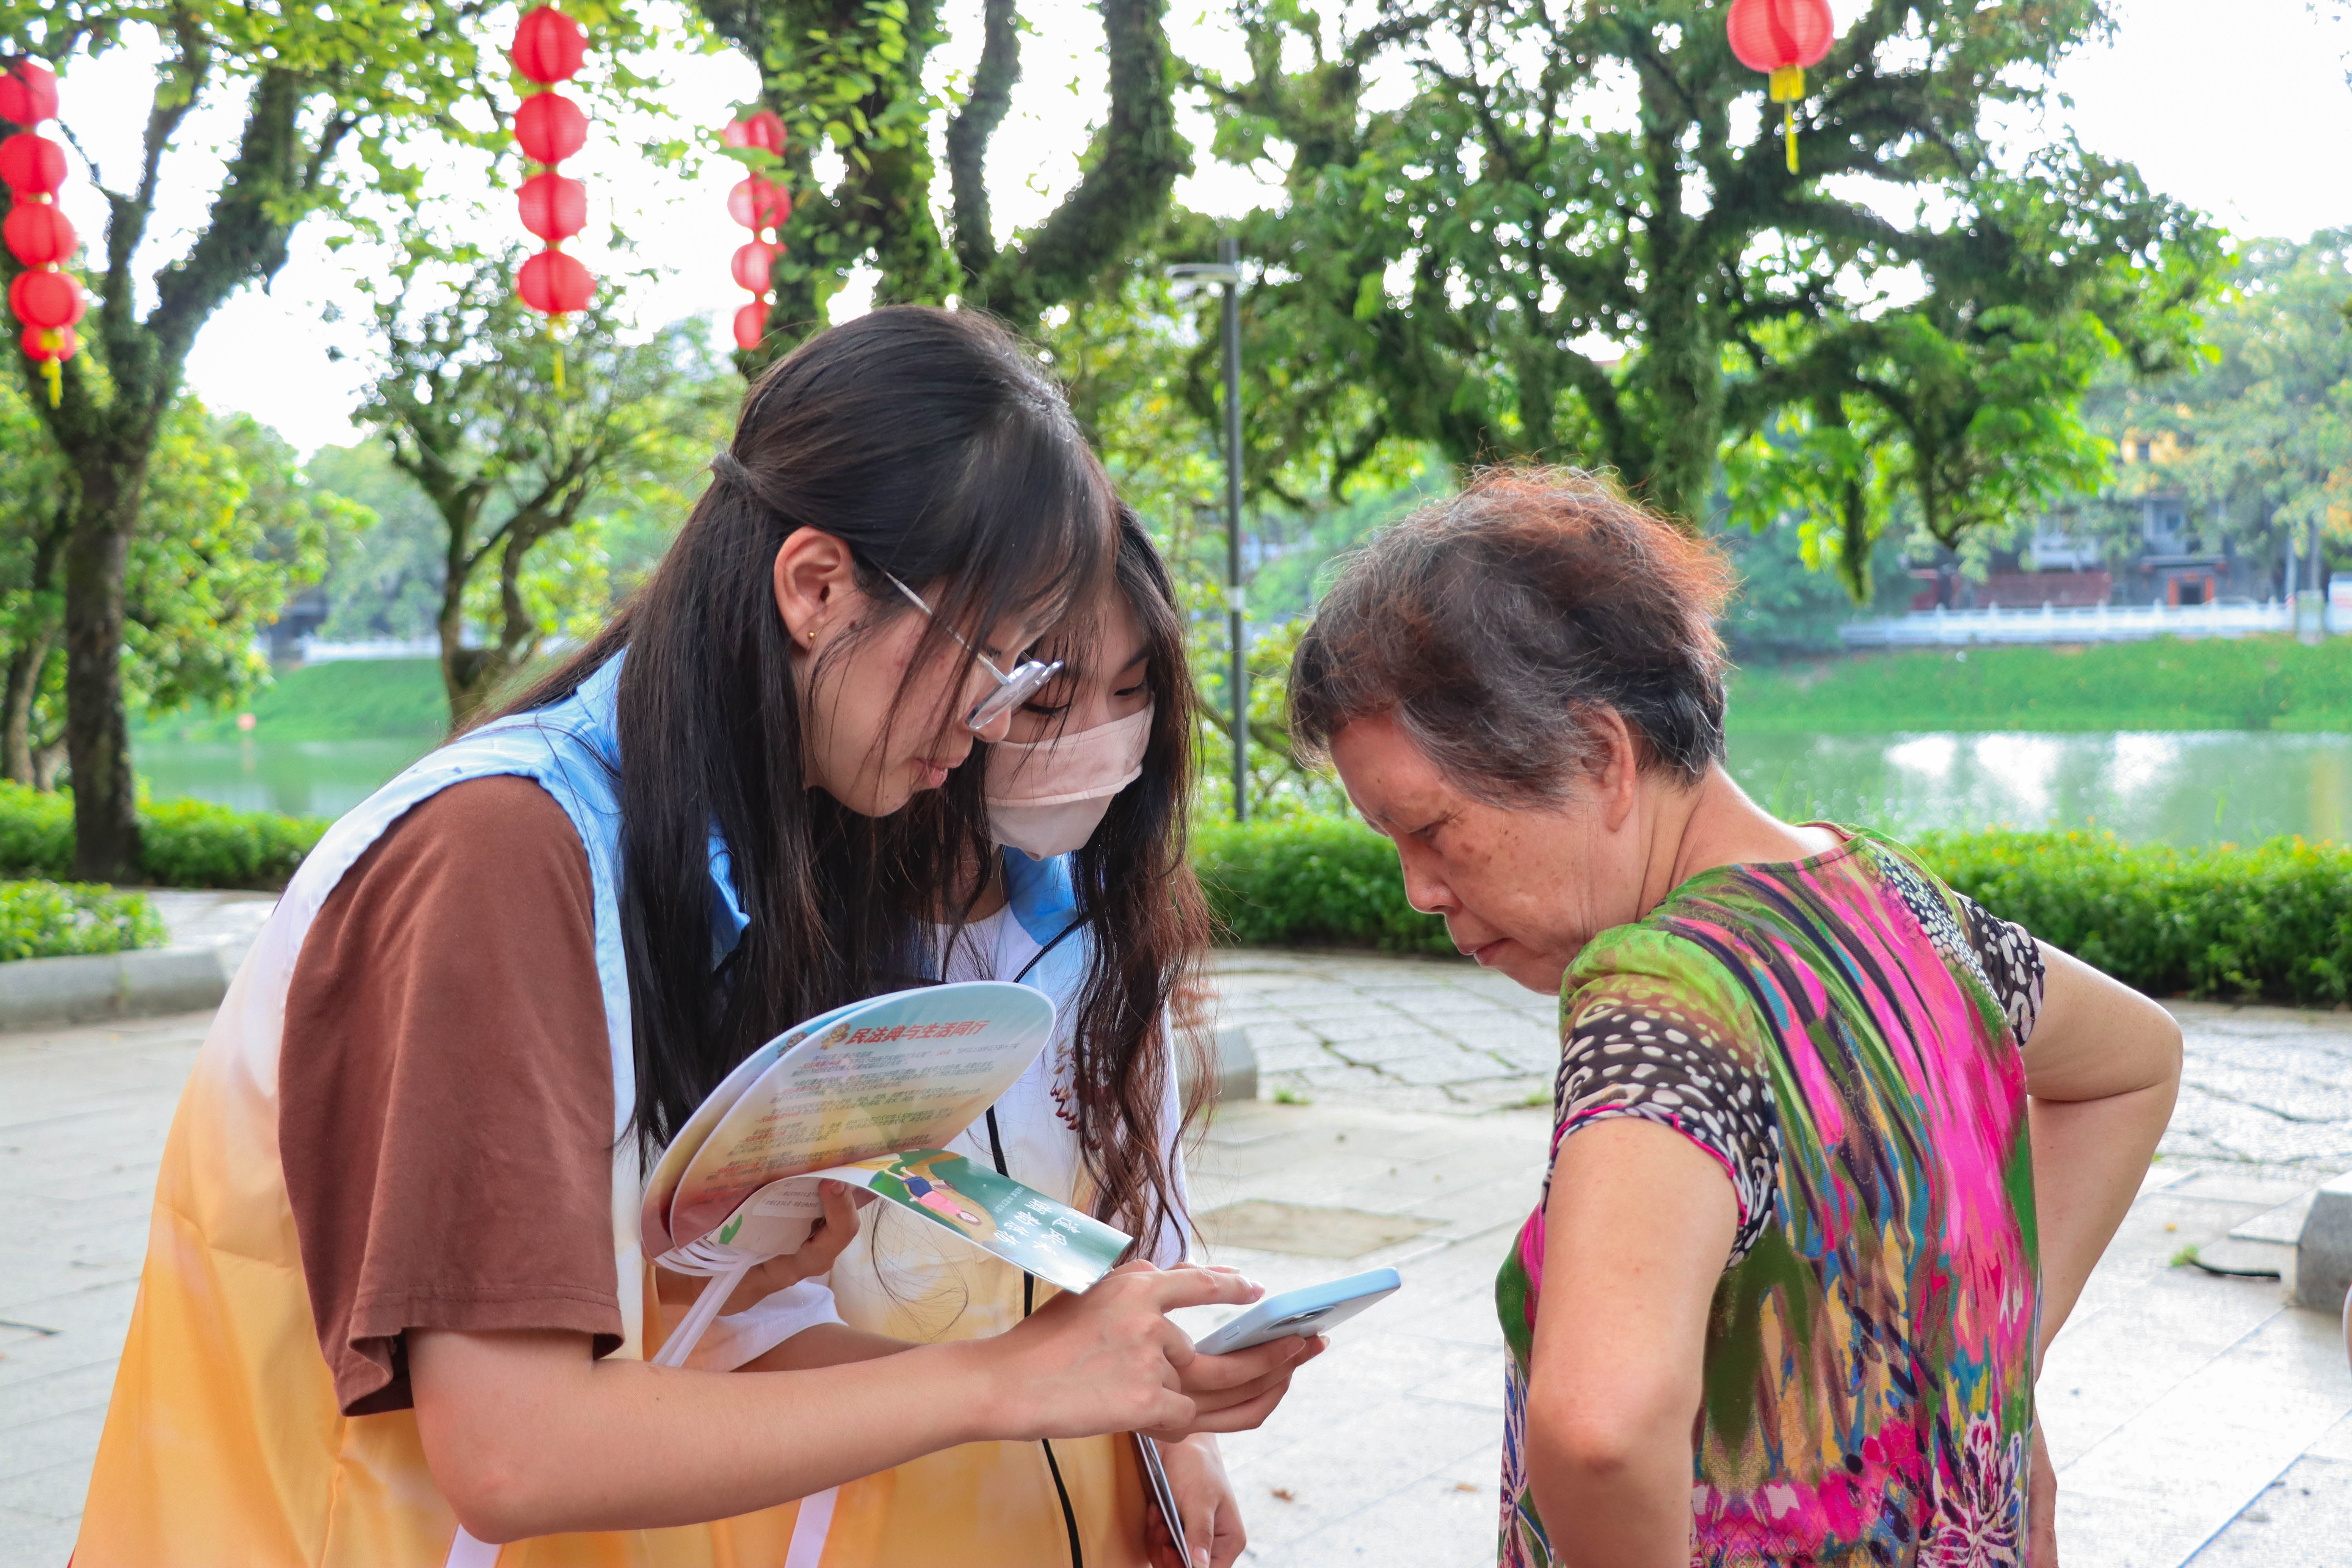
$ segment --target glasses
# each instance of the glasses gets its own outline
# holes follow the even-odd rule
[[[1040,662],[1033,659],[1021,662],[1009,673],[1003,671],[951,626],[940,622],[940,627],[975,659],[997,685],[995,690],[975,706],[965,719],[967,728],[976,733],[983,731],[1042,689],[1063,668],[1063,661]],[[927,616],[938,620],[932,609],[917,593],[891,574],[883,573],[889,582]]]

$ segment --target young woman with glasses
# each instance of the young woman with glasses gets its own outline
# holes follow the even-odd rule
[[[1136,1265],[983,1341],[909,1347],[829,1322],[741,1373],[646,1365],[671,1315],[635,1237],[646,1161],[745,1054],[801,1018],[904,983],[955,870],[989,853],[984,811],[945,808],[888,820],[947,783],[1040,677],[999,672],[1103,576],[1113,545],[1109,490],[1056,391],[1001,331],[971,316],[897,307],[820,335],[761,377],[712,483],[649,586],[598,637],[501,715],[431,754],[334,826],[295,878],[236,979],[200,1055],[165,1151],[147,1262],[75,1552],[83,1566],[179,1562],[612,1563],[790,1561],[799,1500],[955,1444],[1252,1426],[1282,1394],[1287,1353],[1195,1358],[1164,1311],[1255,1293],[1234,1275]],[[837,1194],[810,1268],[841,1247],[855,1220]]]

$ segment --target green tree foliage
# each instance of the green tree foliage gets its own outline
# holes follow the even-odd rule
[[[398,202],[416,194],[423,174],[401,160],[402,146],[415,134],[486,142],[499,133],[457,111],[489,101],[505,63],[478,40],[485,12],[468,0],[338,0],[331,5],[257,6],[217,0],[68,0],[0,11],[0,53],[37,57],[59,69],[67,130],[84,117],[135,115],[135,106],[79,89],[78,62],[130,45],[158,58],[135,166],[90,168],[109,210],[86,279],[97,299],[80,331],[89,352],[67,363],[61,405],[37,406],[75,477],[75,512],[60,547],[68,748],[76,782],[77,874],[107,880],[132,872],[141,861],[121,665],[132,541],[140,534],[150,467],[180,390],[184,361],[199,330],[232,294],[279,272],[296,230],[326,209],[348,215],[353,196],[370,188]],[[175,183],[205,162],[185,135],[199,105],[233,105],[238,128],[225,141],[207,212],[175,254],[152,230],[168,157]],[[594,30],[600,51],[637,36],[630,12],[593,1],[572,9]],[[36,384],[30,361],[16,356],[23,385]],[[14,279],[16,262],[0,255],[0,281]]]
[[[2127,495],[2152,482],[2185,488],[2200,522],[2215,521],[2243,542],[2274,552],[2291,536],[2352,547],[2352,227],[2316,232],[2306,243],[2265,238],[2242,245],[2232,283],[2206,315],[2211,364],[2155,384],[2124,388],[2114,400],[2111,419],[2116,439],[2171,436],[2185,448],[2173,462],[2119,467],[2117,489]]]
[[[439,522],[435,625],[453,721],[461,721],[535,657],[550,635],[590,630],[611,607],[598,503],[630,497],[665,508],[682,506],[682,488],[708,458],[733,390],[721,383],[699,322],[677,325],[632,342],[617,291],[608,288],[570,325],[561,345],[516,297],[510,282],[519,256],[446,251],[418,242],[404,265],[373,285],[379,359],[359,420],[378,431],[393,465],[420,489]],[[555,388],[555,354],[570,363],[564,390]]]
[[[1217,155],[1278,174],[1286,201],[1249,220],[1244,245],[1267,268],[1251,304],[1257,408],[1347,462],[1393,437],[1433,442],[1455,465],[1514,458],[1609,467],[1668,513],[1698,519],[1728,447],[1747,457],[1731,493],[1751,521],[1800,510],[1859,593],[1895,490],[1913,496],[1925,533],[1948,542],[2085,480],[2098,454],[2074,410],[2087,379],[2111,353],[2152,371],[2177,362],[2214,259],[2214,237],[2191,213],[2147,192],[2134,171],[2061,142],[2004,168],[1986,126],[2046,107],[2040,73],[2110,21],[2099,0],[1962,5],[1875,0],[1812,72],[1798,118],[1804,174],[1787,170],[1777,117],[1761,114],[1764,81],[1730,56],[1719,6],[1679,0],[1599,7],[1547,0],[1500,9],[1463,0],[1417,0],[1353,18],[1281,0],[1243,5],[1249,71],[1200,74],[1220,117]]]
[[[364,510],[312,487],[280,437],[245,416],[216,416],[183,393],[163,417],[146,470],[146,527],[130,542],[125,565],[122,683],[131,708],[152,713],[230,700],[268,677],[252,644],[290,596],[320,579],[331,544],[352,536],[372,520]],[[6,676],[0,692],[0,777],[48,789],[65,761],[66,690],[64,552],[73,523],[77,478],[18,387],[0,384],[0,652]]]
[[[1109,112],[1094,133],[1081,179],[1044,222],[1000,247],[984,173],[990,142],[1007,113],[1021,66],[1018,0],[982,0],[982,53],[960,105],[943,102],[923,86],[924,65],[941,37],[938,0],[697,0],[701,16],[761,69],[762,101],[783,116],[790,134],[782,174],[795,202],[773,279],[776,302],[771,342],[741,361],[748,373],[824,322],[826,301],[854,267],[877,269],[877,302],[940,302],[952,296],[1027,328],[1052,306],[1090,297],[1103,273],[1159,224],[1176,178],[1190,167],[1189,150],[1174,130],[1174,65],[1164,29],[1164,0],[1098,0],[1108,68]],[[949,230],[936,217],[934,130],[947,148]],[[829,187],[817,181],[813,158],[822,149],[842,156],[843,176]]]
[[[371,440],[342,447],[323,447],[310,456],[305,469],[320,489],[372,511],[377,521],[353,548],[334,553],[325,575],[331,613],[317,635],[328,640],[413,639],[434,636],[440,605],[445,552],[443,521],[421,489],[394,465],[382,441]]]

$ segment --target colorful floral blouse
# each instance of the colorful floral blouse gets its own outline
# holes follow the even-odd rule
[[[2021,1047],[2040,1009],[2042,965],[2031,937],[1947,888],[1902,847],[1857,833],[1838,849],[1801,862],[1719,868],[1686,881],[1644,921],[1602,933],[1565,975],[1554,1144],[1604,1118],[1638,1117],[1679,1131],[1722,1163],[1738,1196],[1739,1226],[1710,1314],[1694,1476],[1695,1563],[1718,1568],[1920,1564],[1920,1568],[2003,1568],[2022,1561],[2039,1274]],[[1554,1560],[1524,1468],[1527,1380],[1545,1250],[1540,1202],[1497,1279],[1509,1362],[1500,1559],[1506,1568],[1538,1568]]]

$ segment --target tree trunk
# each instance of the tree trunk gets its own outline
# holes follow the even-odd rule
[[[467,721],[480,701],[480,670],[486,650],[465,647],[462,643],[464,574],[454,570],[446,580],[436,630],[440,646],[440,665],[454,731]]]
[[[120,662],[125,623],[124,597],[129,537],[138,519],[144,476],[142,464],[103,452],[80,464],[81,500],[72,536],[66,548],[65,636],[67,654],[67,749],[74,792],[77,878],[96,881],[137,880],[142,871],[142,849]]]
[[[0,777],[38,788],[47,787],[37,779],[31,731],[31,714],[55,635],[45,632],[12,652],[6,668],[5,694],[0,694]]]

